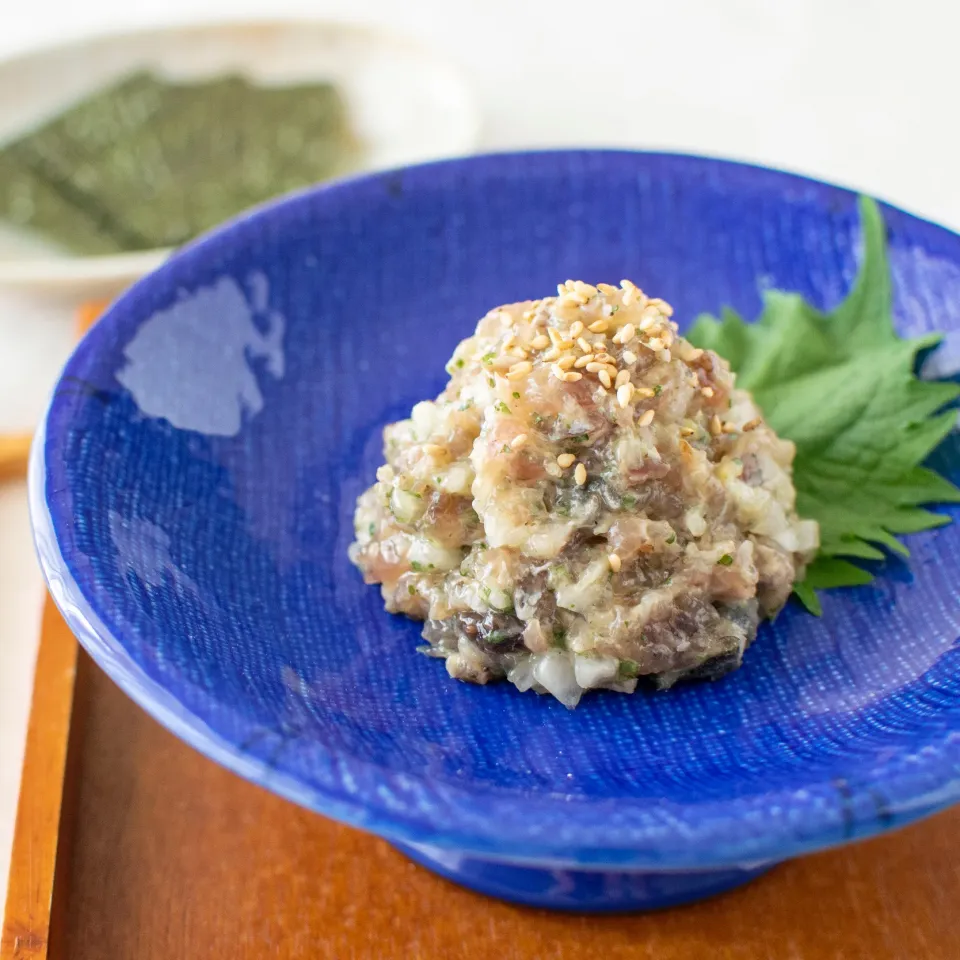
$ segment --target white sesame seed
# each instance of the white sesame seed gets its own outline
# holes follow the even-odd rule
[[[714,413],[709,422],[709,427],[710,433],[717,437],[722,431],[722,426],[719,417]]]
[[[672,355],[670,349],[662,349],[659,353],[659,358],[661,362],[666,363],[670,363],[672,359]]]
[[[580,336],[577,340],[577,344],[584,353],[590,353],[593,349],[591,345],[587,340]]]
[[[705,386],[701,388],[701,392],[704,397],[709,399],[714,396],[714,391],[710,386]]]
[[[687,426],[681,428],[679,432],[682,437],[691,436],[696,432],[694,428]]]
[[[663,340],[657,337],[653,337],[643,343],[645,346],[652,351],[656,352],[664,348]]]
[[[607,350],[607,345],[604,339],[599,339],[594,342],[593,347],[595,351],[599,352],[603,352]]]
[[[615,386],[619,388],[630,381],[630,372],[626,370],[622,370],[616,375]]]
[[[515,450],[520,448],[525,445],[528,439],[528,434],[522,433],[513,438],[513,439],[510,443],[511,448]]]
[[[752,431],[761,425],[762,421],[760,418],[754,418],[744,424],[742,428],[744,432],[748,432]]]
[[[651,398],[656,395],[654,390],[648,387],[642,386],[640,387],[635,387],[634,390],[635,395],[645,399]]]
[[[547,336],[540,334],[533,338],[530,345],[537,350],[542,350],[548,347],[551,341]]]
[[[576,484],[581,486],[585,484],[587,479],[587,472],[584,464],[578,463],[575,469],[574,476]]]
[[[521,379],[530,373],[533,367],[531,361],[522,361],[512,365],[506,375],[507,380],[516,380]]]
[[[617,287],[606,283],[598,283],[597,287],[599,291],[606,295],[616,294],[618,291]]]
[[[378,481],[386,483],[392,482],[395,476],[393,468],[388,465],[381,465],[376,472],[376,477]]]
[[[601,353],[596,356],[597,361],[603,363],[608,364],[615,365],[614,358],[610,354],[606,353]]]
[[[620,571],[622,566],[621,559],[616,553],[610,553],[607,558],[610,568],[612,572],[617,573]]]
[[[659,323],[659,314],[646,314],[646,311],[637,328],[642,332],[647,332]]]
[[[738,432],[738,428],[732,423],[727,422],[723,424],[722,430],[724,434],[735,434]]]
[[[508,355],[521,359],[528,359],[528,352],[521,346],[516,346],[507,351]]]
[[[575,359],[574,355],[566,354],[557,360],[557,366],[564,370],[569,370],[574,365]]]
[[[586,364],[586,368],[587,372],[594,373],[598,373],[602,370],[606,370],[606,365],[595,360]]]
[[[590,324],[588,328],[590,332],[597,333],[604,333],[608,328],[608,321],[601,319]]]
[[[561,339],[555,343],[555,346],[562,350],[566,350],[571,349],[574,345],[574,341],[567,339]]]
[[[583,323],[577,319],[571,326],[569,330],[569,337],[574,340],[582,334],[584,327]]]
[[[576,382],[582,379],[582,374],[574,371],[564,372],[562,379],[566,382]]]
[[[425,443],[422,448],[425,454],[426,454],[433,459],[441,458],[445,456],[447,452],[446,448],[440,445],[431,443]]]
[[[632,290],[628,289],[623,292],[622,300],[623,304],[628,307],[634,303],[636,299],[636,293]]]
[[[580,369],[588,366],[594,359],[594,354],[590,353],[589,352],[575,361],[574,368]]]
[[[566,283],[559,283],[557,286],[557,293],[559,297],[564,296],[567,292],[567,287]]]
[[[552,462],[547,462],[544,466],[545,471],[551,476],[555,478],[562,476],[562,472],[556,464]]]
[[[652,298],[648,303],[648,305],[654,307],[665,317],[670,317],[673,315],[674,311],[671,305],[659,298]]]
[[[571,466],[574,462],[576,458],[574,454],[569,453],[565,453],[557,456],[557,463],[561,468],[565,469]]]
[[[503,350],[509,350],[516,342],[517,337],[515,332],[510,332],[505,338],[503,342]]]
[[[537,313],[537,309],[528,309],[523,313],[522,317],[524,320],[529,322],[533,320]]]
[[[621,408],[626,408],[629,404],[632,398],[633,392],[633,386],[629,383],[624,383],[617,388],[617,400]]]
[[[638,420],[638,424],[642,427],[649,426],[653,421],[656,412],[652,409],[648,409]]]
[[[563,338],[557,329],[553,327],[548,327],[547,332],[551,341],[552,341],[554,345],[557,345]]]
[[[610,375],[605,368],[598,371],[597,376],[603,386],[609,389],[612,385],[612,381]]]
[[[513,323],[513,318],[509,313],[505,311],[501,311],[499,315],[500,322],[503,327],[510,327]]]
[[[623,362],[629,365],[634,364],[637,360],[637,356],[632,351],[626,350],[622,352],[622,358]]]
[[[543,353],[541,359],[545,362],[551,362],[557,360],[560,355],[560,351],[556,347],[552,347]]]
[[[625,290],[630,290],[637,291],[637,288],[633,282],[627,279],[622,279],[620,282],[620,287]]]
[[[634,338],[636,334],[636,329],[634,325],[629,322],[623,326],[620,331],[620,343],[624,345]]]
[[[552,375],[558,379],[562,381],[565,375],[565,371],[557,364],[552,364],[550,368]]]

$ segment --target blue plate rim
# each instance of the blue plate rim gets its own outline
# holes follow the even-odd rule
[[[782,791],[741,802],[742,798],[665,810],[659,822],[640,809],[610,829],[610,843],[577,845],[564,830],[560,841],[543,830],[503,823],[488,806],[485,824],[460,811],[477,804],[478,792],[384,771],[368,763],[327,751],[329,766],[368,789],[349,796],[305,784],[249,754],[217,734],[132,661],[121,642],[98,617],[62,552],[56,533],[57,524],[71,522],[66,503],[56,503],[47,488],[45,464],[53,449],[46,428],[60,406],[69,402],[57,396],[62,380],[58,380],[33,444],[28,485],[34,539],[43,572],[57,607],[94,660],[134,701],[179,738],[228,769],[299,804],[349,824],[399,842],[437,846],[489,858],[520,863],[661,870],[753,866],[865,838],[914,821],[960,801],[960,731],[947,730],[938,749],[928,746],[905,773],[893,769],[869,784],[852,787],[832,781],[812,784],[804,791]],[[306,198],[330,198],[402,175],[425,175],[439,167],[479,167],[506,162],[550,162],[565,157],[627,156],[651,162],[676,162],[723,170],[738,176],[760,175],[852,202],[857,194],[850,189],[778,169],[694,154],[616,150],[550,150],[489,153],[365,174],[298,191],[245,212],[186,246],[150,277],[161,280],[187,258],[196,258],[264,218],[281,218]],[[947,228],[884,203],[883,207],[942,237],[960,238]],[[137,303],[142,281],[123,294],[109,309],[103,323]],[[424,791],[448,814],[442,823],[424,814],[416,799]],[[579,801],[566,807],[573,823],[588,827],[583,815],[598,805]],[[90,334],[79,342],[65,369],[93,350]],[[517,805],[517,797],[492,790],[507,810]],[[888,802],[877,810],[873,790],[882,785]],[[696,829],[697,820],[711,823],[708,835]],[[400,813],[397,799],[407,799],[409,810]],[[392,802],[377,800],[386,787]]]

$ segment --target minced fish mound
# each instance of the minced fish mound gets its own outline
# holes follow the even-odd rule
[[[410,417],[384,429],[386,463],[357,503],[351,558],[369,583],[380,583],[387,610],[425,620],[423,651],[443,659],[450,677],[482,684],[506,678],[522,691],[549,692],[572,708],[585,690],[598,688],[631,693],[643,677],[664,689],[681,679],[715,679],[738,667],[762,620],[781,609],[818,545],[818,526],[797,516],[791,470],[795,447],[769,429],[747,391],[738,390],[726,361],[680,338],[671,307],[624,280],[619,287],[566,281],[555,296],[496,308],[481,319],[474,334],[460,343],[447,367],[451,380],[437,400],[417,403]]]

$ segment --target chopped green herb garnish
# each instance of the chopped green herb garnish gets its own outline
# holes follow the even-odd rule
[[[532,420],[534,424],[539,426],[544,423],[544,419],[539,413],[535,412],[532,415]]]
[[[620,309],[620,305],[612,305],[611,315],[615,314]]]
[[[416,561],[411,561],[411,568],[416,572],[423,572],[425,568],[420,562]]]
[[[488,384],[491,388],[495,386],[495,381],[493,377],[488,377]]]
[[[560,627],[555,627],[553,631],[552,643],[554,647],[564,648],[567,634],[566,630]]]
[[[495,404],[495,408],[498,412],[509,415],[511,414],[510,408],[503,401],[499,401]]]
[[[637,497],[629,494],[623,497],[621,501],[621,507],[627,509],[631,509],[636,505],[637,501]]]
[[[459,410],[461,411],[465,411],[471,408],[474,404],[474,399],[467,399],[464,403],[460,405]]]
[[[666,539],[665,543],[669,545],[675,543],[677,538],[674,532],[670,537]]]
[[[415,587],[411,584],[412,585],[408,585],[408,594],[411,595],[415,595],[416,591]]]
[[[717,561],[718,565],[725,566],[730,566],[734,561],[733,555],[727,554],[723,554]]]
[[[618,679],[624,680],[638,678],[640,666],[637,661],[630,659],[624,659],[619,662],[618,667]]]
[[[463,368],[465,364],[465,362],[463,358],[457,358],[456,363],[456,367],[459,368]]]
[[[794,586],[799,599],[814,613],[821,613],[815,590],[868,583],[874,576],[850,560],[884,558],[881,546],[905,556],[907,550],[894,534],[917,532],[949,523],[949,517],[922,509],[922,504],[960,501],[960,489],[921,464],[954,427],[957,411],[943,409],[960,395],[960,385],[921,381],[914,374],[918,355],[939,343],[938,333],[905,340],[897,335],[893,321],[891,281],[881,211],[874,200],[860,198],[864,253],[858,275],[846,299],[828,314],[819,311],[796,294],[767,291],[760,319],[749,325],[735,312],[726,308],[719,319],[699,317],[688,336],[697,346],[712,349],[726,358],[737,375],[737,386],[750,390],[773,430],[797,445],[793,469],[797,512],[820,523],[820,549],[803,582]]]
[[[662,394],[663,388],[662,384],[657,384],[653,387],[654,395],[658,397]]]
[[[488,352],[482,356],[482,363],[486,364],[491,365],[496,356],[495,352]]]
[[[521,395],[518,391],[513,391],[511,396],[515,399],[519,399]]]
[[[370,523],[368,529],[368,534],[372,537],[375,533],[376,527],[375,523]]]

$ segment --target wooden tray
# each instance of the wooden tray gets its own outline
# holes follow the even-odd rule
[[[236,777],[182,744],[127,699],[81,651],[49,600],[44,616],[22,779],[0,960],[198,960],[202,958],[323,960],[721,960],[958,960],[960,947],[951,916],[960,903],[960,807],[894,835],[784,865],[750,886],[699,904],[655,914],[599,917],[556,914],[515,907],[467,892],[412,864],[383,841],[300,809]],[[93,323],[103,306],[91,303],[78,317],[81,330]]]
[[[881,839],[783,865],[758,882],[713,900],[663,913],[601,917],[555,914],[510,906],[460,889],[411,863],[383,841],[302,810],[236,777],[180,743],[125,697],[77,647],[60,617],[48,603],[44,621],[22,784],[6,919],[0,949],[1,960],[133,960],[302,958],[312,960],[620,960],[761,960],[957,960],[960,950],[953,915],[960,902],[960,808]]]

